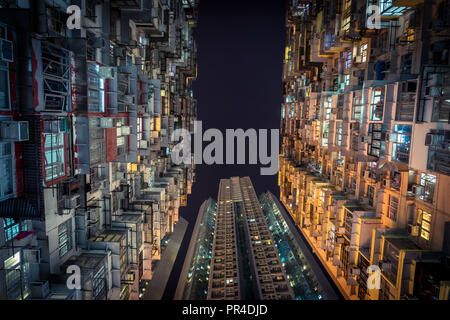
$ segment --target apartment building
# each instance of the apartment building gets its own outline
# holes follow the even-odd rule
[[[1,175],[5,177],[0,196],[0,299],[139,299],[145,292],[155,264],[160,258],[162,241],[170,236],[178,219],[179,208],[186,205],[195,178],[194,165],[173,165],[170,154],[175,143],[170,138],[173,131],[181,127],[192,132],[197,109],[191,86],[196,76],[196,47],[193,37],[196,20],[197,1],[150,0],[118,1],[55,0],[17,1],[0,1],[0,35],[1,47],[0,78]],[[76,4],[81,10],[81,29],[68,29],[67,7]],[[70,289],[66,284],[73,266],[81,269],[81,288]]]
[[[263,194],[258,198],[249,177],[220,179],[218,200],[207,199],[200,208],[174,298],[178,300],[243,300],[247,299],[258,300],[306,300],[337,299],[342,298],[318,264],[302,239],[292,219],[274,195],[269,192]]]
[[[284,102],[281,109],[281,130],[283,138],[279,176],[280,198],[301,231],[320,258],[322,263],[344,296],[349,299],[449,299],[450,261],[450,203],[447,196],[450,185],[450,171],[449,77],[450,1],[350,0],[328,1],[289,1],[287,21],[287,40],[284,68]],[[375,280],[376,270],[380,271],[380,286],[373,285]]]

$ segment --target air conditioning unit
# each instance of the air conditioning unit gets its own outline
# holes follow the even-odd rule
[[[140,140],[139,143],[139,148],[142,149],[147,149],[148,147],[148,141],[146,140]]]
[[[371,171],[367,170],[365,171],[364,172],[364,178],[366,179],[370,178],[370,172]]]
[[[426,193],[425,192],[424,186],[420,185],[416,185],[412,187],[412,190],[416,197],[417,196],[422,196]]]
[[[105,118],[100,118],[100,125],[99,123],[100,128],[114,128],[115,126],[115,119],[113,118],[103,117]]]
[[[135,104],[135,96],[133,95],[125,95],[124,98],[125,103],[128,104]]]
[[[80,195],[79,194],[75,194],[77,195],[69,196],[65,197],[65,208],[68,209],[75,209],[78,207],[80,199]]]
[[[371,136],[363,136],[361,140],[362,140],[363,143],[371,143]]]
[[[342,237],[337,237],[336,239],[336,243],[339,244],[343,244],[344,242],[344,238]]]
[[[361,204],[368,204],[369,202],[369,198],[364,197],[364,199],[363,197],[361,202],[363,203]]]
[[[343,227],[339,227],[338,232],[338,233],[343,234],[345,233],[345,228]]]
[[[0,54],[1,60],[5,61],[6,62],[12,62],[14,61],[13,52],[13,44],[11,41],[3,39],[1,39],[1,47]]]
[[[101,68],[100,66],[100,71],[99,73],[102,78],[107,79],[115,79],[117,75],[117,71],[115,67],[110,67],[102,66]]]
[[[391,181],[387,179],[385,180],[384,181],[384,187],[388,189],[390,188],[390,185]]]
[[[362,56],[355,56],[354,59],[354,63],[358,64],[362,63]]]
[[[41,299],[43,299],[47,297],[50,293],[49,285],[48,281],[36,281],[30,283],[31,290],[31,294],[32,298]]]
[[[131,134],[131,127],[129,126],[122,126],[121,128],[121,132],[122,136],[126,136]]]
[[[0,121],[0,139],[4,141],[18,142],[25,141],[29,141],[29,123],[26,121]]]

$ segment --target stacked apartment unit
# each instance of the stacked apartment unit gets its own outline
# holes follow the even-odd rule
[[[290,0],[287,21],[287,40],[284,69],[284,98],[281,128],[283,138],[279,176],[280,198],[296,223],[345,297],[349,299],[449,299],[450,285],[450,201],[448,195],[450,184],[450,23],[450,1],[361,0],[311,1]]]
[[[170,159],[175,142],[170,139],[174,130],[182,128],[192,132],[196,111],[191,85],[196,76],[196,46],[192,35],[196,24],[196,1],[154,0],[120,1],[116,0],[94,1],[33,0],[29,1],[1,1],[0,22],[0,141],[1,157],[0,174],[2,178],[0,198],[0,299],[138,299],[145,291],[155,266],[161,255],[161,245],[173,230],[178,220],[179,208],[186,205],[194,179],[194,165],[174,165]],[[81,10],[81,29],[69,29],[67,7],[77,5]],[[80,281],[75,278],[78,269],[81,275]]]

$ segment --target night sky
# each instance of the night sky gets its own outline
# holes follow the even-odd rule
[[[282,102],[282,74],[285,39],[285,0],[200,0],[198,26],[196,33],[196,39],[198,50],[198,77],[194,84],[194,95],[198,102],[198,120],[203,121],[203,132],[209,128],[216,128],[222,131],[225,137],[225,129],[280,129],[280,106]],[[258,195],[268,190],[278,196],[277,176],[260,176],[260,165],[196,165],[196,181],[193,187],[193,191],[188,200],[188,208],[181,208],[180,215],[190,222],[163,299],[172,299],[175,291],[199,208],[208,197],[217,198],[219,179],[234,176],[250,176]],[[224,159],[226,154],[224,149]]]

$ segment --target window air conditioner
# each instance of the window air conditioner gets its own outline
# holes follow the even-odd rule
[[[115,120],[114,118],[110,118],[104,117],[106,118],[100,118],[100,127],[103,128],[114,128],[115,126]]]
[[[16,142],[27,141],[29,140],[29,125],[28,121],[0,121],[0,136],[1,140],[6,141]]]
[[[121,129],[122,136],[126,136],[131,134],[131,127],[129,126],[122,126]]]
[[[100,76],[105,79],[115,79],[117,75],[117,71],[115,67],[107,67],[103,66],[101,67],[100,68]]]
[[[412,190],[416,197],[417,196],[423,196],[425,192],[424,186],[420,185],[416,185],[412,187]]]

